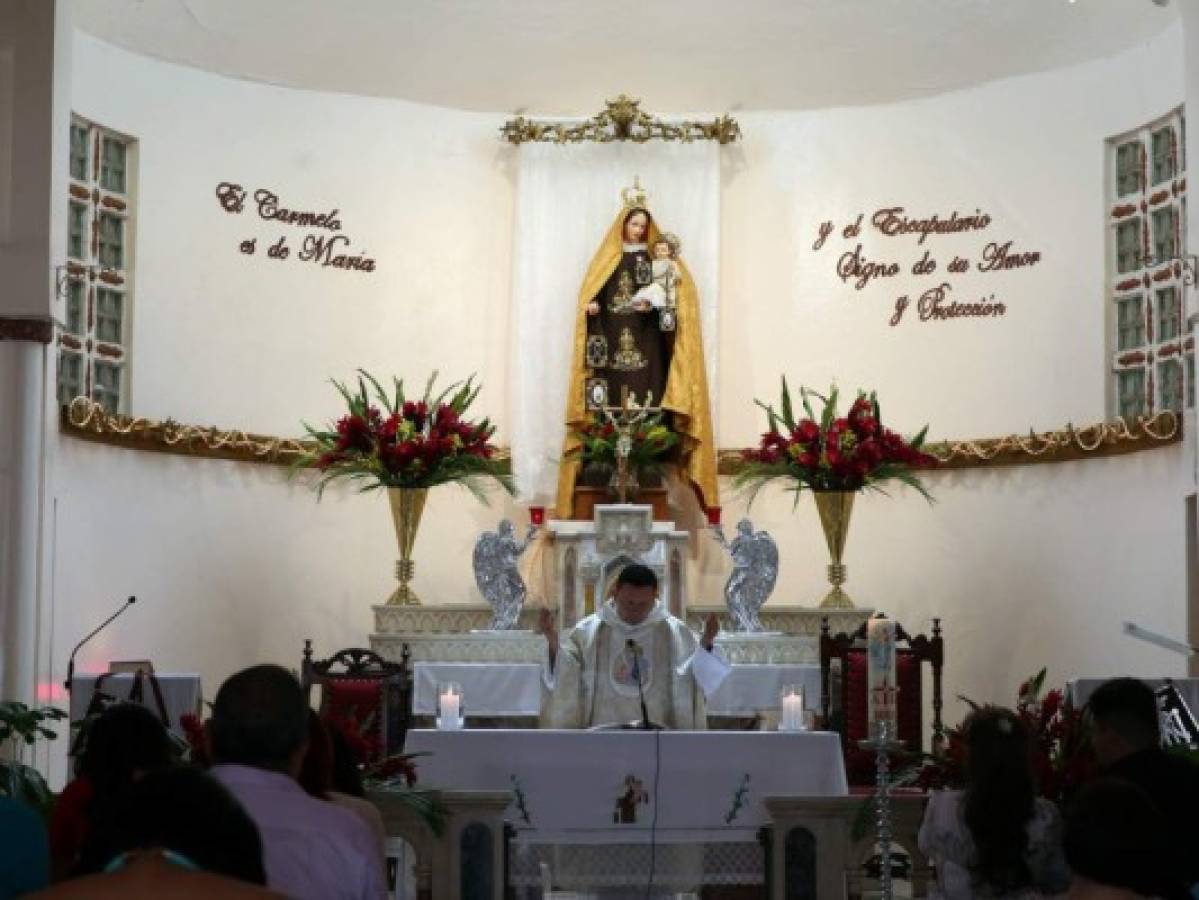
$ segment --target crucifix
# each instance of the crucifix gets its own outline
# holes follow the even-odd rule
[[[661,407],[652,407],[652,392],[647,392],[644,406],[638,406],[627,385],[621,387],[621,402],[619,407],[604,406],[601,410],[605,420],[615,428],[617,436],[616,450],[617,468],[618,499],[620,504],[626,504],[629,484],[628,463],[632,448],[633,439],[632,435],[637,427],[650,416],[661,412]]]

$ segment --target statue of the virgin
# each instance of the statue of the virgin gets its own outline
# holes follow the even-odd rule
[[[678,240],[662,233],[648,209],[645,192],[638,185],[622,192],[624,204],[591,261],[579,292],[574,347],[566,414],[567,431],[558,489],[558,516],[569,518],[579,463],[574,451],[580,444],[571,429],[583,426],[591,415],[605,407],[618,407],[626,394],[633,403],[663,408],[667,423],[680,434],[680,467],[705,508],[717,504],[717,474],[696,285],[679,254]],[[659,271],[671,273],[670,293],[648,291]]]

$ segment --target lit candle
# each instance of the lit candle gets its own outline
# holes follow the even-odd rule
[[[454,685],[444,685],[439,694],[439,716],[438,727],[444,730],[454,730],[462,727],[461,706],[461,689]]]
[[[707,519],[709,525],[714,526],[720,525],[721,521],[721,513],[722,511],[720,506],[709,506],[706,511]]]
[[[897,720],[897,706],[895,700],[897,689],[897,677],[895,643],[895,623],[880,612],[867,623],[868,691],[868,721],[869,733],[873,737],[880,722],[887,722],[890,738],[895,739]]]
[[[531,524],[538,526],[543,525],[545,520],[545,506],[531,506],[529,509],[529,515]]]
[[[779,730],[786,731],[796,731],[803,730],[804,725],[803,693],[802,688],[789,687],[784,689],[781,701],[781,714]]]

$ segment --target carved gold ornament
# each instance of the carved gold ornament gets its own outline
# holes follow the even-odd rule
[[[613,100],[604,101],[607,108],[585,122],[534,120],[519,116],[505,123],[500,130],[503,139],[517,145],[527,142],[566,143],[630,141],[637,143],[659,140],[687,143],[700,140],[714,140],[723,145],[740,140],[741,134],[738,123],[726,114],[708,122],[681,121],[667,122],[652,116],[640,109],[640,100],[622,94]]]
[[[1120,419],[1079,428],[1070,425],[1054,431],[971,440],[953,440],[926,444],[923,449],[938,459],[940,469],[980,468],[1088,459],[1130,453],[1174,444],[1182,440],[1182,417],[1170,411],[1162,411],[1151,417],[1139,417],[1130,423]],[[209,426],[184,425],[173,420],[158,421],[137,417],[109,415],[98,402],[79,396],[62,410],[61,429],[68,435],[123,447],[175,454],[289,466],[311,449],[307,442]],[[741,463],[741,449],[720,450],[719,468],[722,475],[732,475]],[[588,383],[588,396],[594,390],[607,389],[603,378]],[[510,451],[501,447],[496,457],[508,458]]]

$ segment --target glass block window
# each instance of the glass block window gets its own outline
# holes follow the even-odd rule
[[[1111,417],[1151,416],[1164,409],[1177,410],[1194,406],[1194,360],[1185,325],[1188,303],[1183,269],[1176,261],[1184,251],[1187,180],[1184,176],[1185,119],[1181,106],[1167,115],[1107,141],[1107,239],[1105,320],[1107,324],[1108,412]]]
[[[99,260],[101,265],[106,268],[118,269],[123,268],[124,256],[124,222],[120,217],[107,213],[101,213],[99,217]]]
[[[1155,303],[1157,314],[1157,330],[1156,339],[1160,342],[1178,338],[1181,331],[1181,304],[1177,287],[1173,286],[1156,291]]]
[[[124,193],[126,189],[126,142],[106,135],[102,140],[102,145],[100,179],[101,186],[107,190]]]
[[[69,206],[68,221],[68,254],[72,259],[83,260],[87,255],[87,229],[88,207],[80,203],[71,202]]]
[[[74,398],[84,394],[84,376],[85,360],[82,353],[64,350],[59,353],[58,386],[58,400],[61,405],[69,405]]]
[[[1116,231],[1117,253],[1117,271],[1122,274],[1130,272],[1140,268],[1142,255],[1141,228],[1141,221],[1138,217],[1119,224]]]
[[[1145,413],[1145,400],[1144,396],[1145,374],[1144,369],[1138,369],[1118,373],[1119,399],[1119,415],[1130,420]]]
[[[1164,208],[1155,210],[1152,215],[1152,236],[1153,262],[1158,263],[1171,259],[1177,255],[1176,232],[1176,210],[1171,204]]]
[[[1176,172],[1174,161],[1175,153],[1174,137],[1175,131],[1171,125],[1167,125],[1152,132],[1151,142],[1152,146],[1152,184],[1157,185],[1173,177]]]
[[[70,175],[68,203],[68,258],[65,268],[63,318],[58,336],[58,402],[68,404],[79,395],[91,398],[111,414],[128,412],[128,388],[129,336],[133,297],[130,261],[135,222],[131,195],[135,182],[136,141],[78,117],[73,117],[70,134]]]
[[[1184,392],[1183,366],[1179,360],[1171,359],[1158,363],[1158,383],[1160,394],[1160,408],[1181,412],[1183,408]]]
[[[1142,296],[1137,296],[1119,300],[1117,304],[1118,349],[1123,350],[1134,349],[1143,346],[1145,342],[1145,322]]]
[[[86,336],[86,323],[85,319],[86,305],[86,287],[83,281],[79,279],[70,279],[67,284],[67,304],[65,330],[70,334],[80,337]]]
[[[70,132],[70,174],[72,178],[81,181],[87,180],[88,174],[88,127],[73,123]]]
[[[1141,189],[1141,145],[1139,141],[1120,144],[1116,149],[1116,188],[1118,197],[1136,192]]]
[[[96,336],[97,340],[108,343],[121,343],[123,332],[123,297],[119,292],[100,288],[97,292],[96,319]]]

